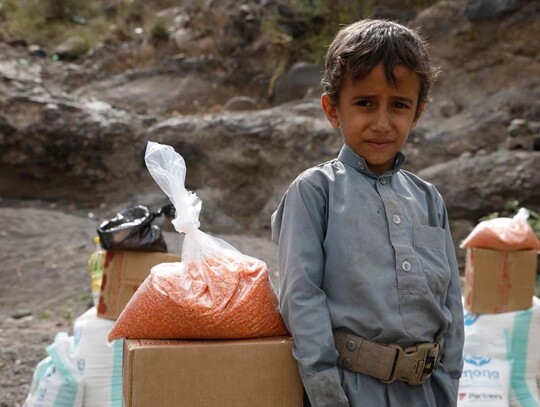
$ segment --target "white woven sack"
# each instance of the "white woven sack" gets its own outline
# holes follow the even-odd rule
[[[73,342],[71,337],[65,332],[61,332],[56,335],[53,343],[47,347],[48,357],[39,362],[35,370],[30,390],[24,405],[26,407],[82,407],[83,386],[80,365],[76,359],[73,352]]]
[[[482,357],[474,355],[464,355],[464,367],[461,379],[460,379],[458,395],[458,407],[509,407],[510,370],[510,362],[507,360],[496,359],[489,357]]]
[[[122,407],[122,341],[117,341],[109,345],[106,338],[115,321],[98,318],[95,306],[76,319],[74,325],[75,353],[84,365],[83,376],[85,384],[84,401],[84,407]]]
[[[465,312],[465,339],[464,354],[507,360],[510,364],[510,406],[515,407],[540,407],[540,398],[536,378],[540,362],[540,299],[533,297],[533,307],[527,310],[495,314],[489,314],[475,315]]]

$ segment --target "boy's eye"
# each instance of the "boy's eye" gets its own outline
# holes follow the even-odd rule
[[[396,108],[401,109],[409,109],[409,105],[407,103],[401,102],[395,102],[394,105]]]
[[[365,100],[359,100],[355,102],[356,107],[357,106],[366,107],[372,106],[372,104],[370,100]]]

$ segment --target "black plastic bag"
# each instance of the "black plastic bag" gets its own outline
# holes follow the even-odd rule
[[[151,212],[147,206],[139,205],[120,212],[113,218],[105,221],[100,224],[97,230],[102,248],[108,250],[146,251],[151,252],[168,252],[167,246],[159,226],[150,224],[152,221],[163,214],[169,215],[175,208],[171,205],[166,205],[156,212]]]

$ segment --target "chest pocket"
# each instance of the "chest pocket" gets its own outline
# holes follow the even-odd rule
[[[450,269],[447,258],[446,251],[446,234],[443,228],[420,225],[415,225],[413,228],[413,244],[419,256],[422,265],[422,269],[431,291],[435,294],[442,295],[446,290],[448,286],[450,278]]]

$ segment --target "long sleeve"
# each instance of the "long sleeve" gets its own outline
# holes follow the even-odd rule
[[[463,311],[461,287],[458,264],[450,230],[447,212],[443,205],[443,216],[444,222],[443,227],[446,233],[446,251],[451,273],[445,304],[451,314],[451,323],[444,336],[444,350],[441,362],[446,368],[450,376],[454,381],[456,386],[461,374],[463,366],[464,328],[463,319]]]
[[[324,189],[313,185],[301,178],[292,184],[283,199],[278,209],[272,218],[273,238],[278,245],[280,272],[280,309],[285,322],[294,339],[293,354],[298,363],[306,392],[313,407],[333,407],[350,406],[341,384],[336,362],[338,355],[335,348],[329,311],[325,293],[321,288],[323,281],[325,259],[323,245],[325,230],[325,208],[327,200]]]

